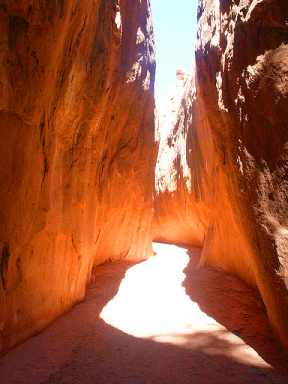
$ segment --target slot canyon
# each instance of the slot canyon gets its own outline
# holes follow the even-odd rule
[[[226,383],[231,384],[288,383],[288,0],[198,0],[195,58],[191,73],[177,69],[177,87],[167,100],[163,114],[155,107],[154,88],[156,67],[153,16],[150,0],[0,0],[0,352],[0,382],[4,384],[95,383],[99,384]]]

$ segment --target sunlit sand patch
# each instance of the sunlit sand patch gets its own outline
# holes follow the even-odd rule
[[[210,355],[224,354],[243,362],[255,365],[267,365],[252,348],[245,344],[241,339],[230,332],[213,318],[206,315],[199,307],[197,303],[193,302],[187,294],[182,284],[185,278],[184,270],[189,262],[189,256],[185,248],[167,244],[154,243],[153,247],[156,254],[148,260],[130,268],[122,281],[117,294],[103,309],[100,316],[106,323],[128,334],[142,338],[149,338],[159,342],[172,344],[187,348],[201,350]]]

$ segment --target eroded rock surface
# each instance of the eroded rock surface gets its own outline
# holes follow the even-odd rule
[[[0,207],[0,351],[6,349],[40,329],[83,297],[93,266],[108,259],[133,258],[141,259],[150,252],[151,200],[154,174],[153,153],[153,117],[154,49],[149,5],[147,0],[93,1],[62,1],[4,0],[0,4]]]
[[[158,156],[155,171],[155,197],[154,205],[155,213],[153,229],[153,237],[161,241],[168,241],[190,245],[202,246],[203,241],[204,231],[197,215],[195,217],[195,202],[190,198],[191,186],[191,169],[188,163],[189,149],[187,145],[189,128],[192,123],[192,106],[195,95],[195,86],[194,75],[185,74],[181,71],[176,72],[176,79],[175,88],[169,97],[166,106],[165,113],[159,112],[156,137],[159,144]]]
[[[288,297],[287,293],[288,235],[288,129],[287,100],[288,84],[288,3],[284,0],[200,0],[198,10],[199,27],[196,54],[196,91],[191,87],[184,97],[177,124],[167,143],[172,143],[176,159],[178,138],[185,142],[186,150],[182,160],[175,161],[167,171],[169,175],[174,172],[181,187],[175,192],[169,191],[168,184],[156,198],[156,228],[158,217],[165,217],[165,212],[169,212],[170,233],[190,222],[191,241],[204,239],[201,263],[216,266],[236,274],[251,284],[258,286],[274,329],[288,348]],[[183,165],[186,161],[190,171],[190,182],[186,186]],[[182,237],[175,238],[166,231],[165,240],[183,241]],[[186,217],[183,213],[183,204],[188,206]],[[189,243],[189,234],[185,233],[184,240]],[[182,213],[174,215],[177,211]]]

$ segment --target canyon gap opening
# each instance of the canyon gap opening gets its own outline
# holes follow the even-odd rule
[[[159,110],[164,110],[167,99],[175,90],[176,71],[181,68],[184,72],[191,73],[194,65],[194,56],[197,28],[197,0],[183,0],[179,1],[173,0],[151,0],[152,13],[154,30],[156,49],[156,61],[157,63],[156,72],[155,95],[156,105]]]

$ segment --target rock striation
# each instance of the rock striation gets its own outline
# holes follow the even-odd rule
[[[35,333],[83,298],[94,266],[108,260],[125,259],[143,259],[151,254],[151,238],[202,247],[200,265],[211,265],[237,275],[259,289],[273,328],[280,339],[288,348],[288,114],[288,0],[199,0],[198,15],[199,22],[195,73],[188,77],[181,71],[177,72],[177,92],[169,101],[170,112],[160,116],[157,134],[159,142],[154,199],[154,219],[152,228],[152,202],[156,147],[154,143],[154,47],[149,0],[70,0],[1,0],[0,5],[0,319],[0,352],[4,352],[17,343]]]
[[[154,109],[153,92],[155,67],[153,34],[148,0],[43,1],[23,0],[5,0],[0,2],[0,250],[0,351],[4,351],[39,330],[84,297],[93,266],[109,259],[132,258],[141,259],[151,252],[151,238],[150,234],[154,172]]]
[[[204,231],[197,215],[195,215],[195,203],[190,195],[191,191],[191,168],[188,163],[189,151],[187,144],[189,140],[188,137],[193,116],[191,110],[195,96],[195,86],[194,75],[183,74],[183,71],[177,71],[175,87],[166,104],[165,112],[161,114],[161,108],[158,114],[156,137],[159,144],[159,147],[155,171],[155,193],[154,208],[155,212],[153,224],[153,237],[159,241],[164,241],[196,246],[201,246],[203,242]]]
[[[167,154],[172,150],[171,162],[162,181],[171,177],[178,182],[178,187],[171,191],[167,182],[155,196],[155,238],[161,231],[158,223],[166,217],[169,231],[163,231],[165,241],[204,244],[200,264],[208,264],[238,275],[247,282],[258,287],[274,330],[283,343],[288,348],[288,207],[288,65],[288,4],[286,0],[198,0],[198,35],[196,53],[195,85],[189,85],[180,106],[177,123],[166,141]],[[178,146],[179,140],[186,150],[179,155]],[[185,178],[187,163],[189,171],[189,179]]]

